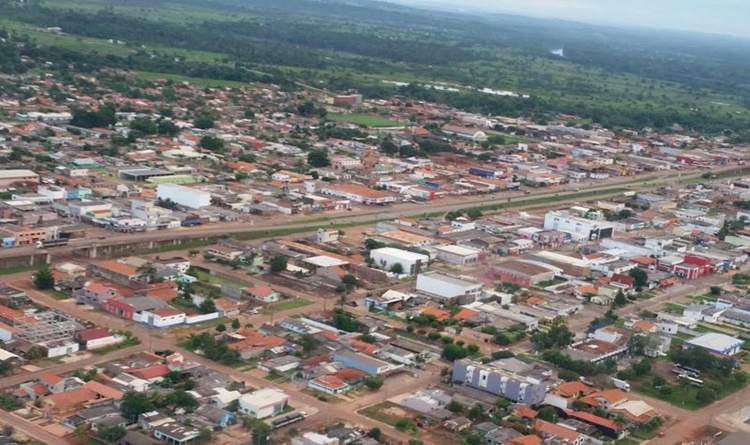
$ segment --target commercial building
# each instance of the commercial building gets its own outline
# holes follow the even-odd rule
[[[239,411],[243,414],[248,415],[257,419],[261,419],[278,414],[284,410],[288,403],[290,397],[283,392],[277,389],[269,388],[265,388],[253,392],[242,395],[239,399]]]
[[[163,200],[170,200],[182,206],[195,209],[206,207],[211,205],[211,193],[177,184],[170,184],[159,184],[157,187],[157,198]]]
[[[521,403],[532,405],[540,404],[544,401],[546,393],[546,376],[532,366],[514,359],[496,361],[488,364],[484,364],[466,359],[454,362],[452,378],[454,382],[461,383],[474,388]]]
[[[376,375],[383,374],[391,370],[392,366],[388,363],[360,353],[352,352],[348,350],[342,350],[334,355],[333,360],[341,363],[346,367],[357,369],[372,375]]]
[[[451,302],[455,301],[464,304],[471,303],[475,301],[481,293],[483,286],[482,284],[447,275],[439,272],[430,272],[417,275],[416,289],[417,291],[445,302]]]
[[[449,263],[463,266],[466,265],[474,264],[485,259],[486,254],[482,250],[456,245],[448,245],[446,246],[440,246],[435,248],[437,255],[437,259]]]
[[[735,355],[739,353],[744,342],[743,340],[723,334],[717,333],[708,333],[683,342],[683,347],[699,347],[716,354],[731,356]]]
[[[373,266],[385,270],[391,270],[398,263],[401,267],[402,273],[412,275],[417,274],[425,269],[429,261],[429,256],[405,250],[389,247],[374,249],[370,251],[370,257],[373,261]]]
[[[591,272],[591,266],[590,261],[583,258],[550,251],[543,250],[533,253],[532,258],[547,264],[560,268],[566,274],[578,277],[588,277]]]
[[[314,390],[333,395],[338,394],[345,393],[352,389],[350,385],[349,385],[339,377],[332,375],[324,375],[308,381],[308,387]]]
[[[497,280],[516,284],[523,287],[529,287],[545,281],[553,280],[557,273],[563,272],[559,268],[536,261],[522,260],[509,260],[492,267],[491,274]]]
[[[321,193],[325,195],[334,196],[350,200],[350,201],[360,203],[367,205],[387,205],[398,201],[398,197],[390,193],[379,190],[372,189],[363,185],[353,184],[347,184],[331,185],[327,183],[321,187]]]
[[[19,183],[39,183],[39,175],[30,170],[0,170],[0,187],[7,187]]]
[[[576,216],[566,211],[552,211],[545,214],[544,225],[544,229],[549,230],[558,230],[578,235],[581,239],[590,241],[612,237],[614,233],[614,223],[603,221],[589,219]]]

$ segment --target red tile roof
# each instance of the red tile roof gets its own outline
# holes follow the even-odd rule
[[[346,368],[334,374],[332,374],[347,382],[361,379],[369,375],[369,374],[363,371],[353,368]]]
[[[50,385],[54,385],[62,381],[64,379],[63,378],[53,373],[48,371],[45,371],[40,374],[40,380],[45,383]]]
[[[167,375],[171,370],[167,365],[163,364],[160,364],[142,368],[128,368],[124,371],[145,380],[148,380]]]
[[[553,436],[573,442],[575,442],[579,438],[581,434],[576,431],[570,429],[559,425],[541,420],[537,420],[535,424],[535,428],[540,432],[548,435]]]
[[[610,429],[614,431],[622,430],[624,428],[613,421],[613,420],[601,417],[594,414],[583,411],[570,411],[566,410],[565,412],[571,417],[581,420],[594,425],[599,426]]]
[[[349,386],[343,380],[335,375],[324,375],[312,380],[316,385],[332,390],[337,390]]]
[[[112,335],[107,328],[95,328],[91,329],[88,329],[77,332],[76,335],[82,340],[87,342],[98,339],[109,337]]]

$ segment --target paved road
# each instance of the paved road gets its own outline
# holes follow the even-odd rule
[[[448,197],[440,201],[422,205],[410,203],[393,205],[381,210],[375,208],[359,209],[354,212],[341,212],[325,217],[312,217],[300,215],[289,218],[287,223],[283,223],[280,218],[265,220],[259,219],[250,224],[246,222],[213,224],[189,228],[133,234],[111,234],[103,238],[86,238],[70,240],[70,245],[46,249],[37,249],[32,246],[24,246],[0,249],[0,259],[47,253],[57,254],[70,252],[79,249],[129,244],[136,238],[139,242],[153,241],[157,242],[232,234],[284,229],[312,229],[317,225],[323,225],[327,222],[334,223],[366,223],[386,219],[392,219],[399,216],[426,213],[443,213],[475,206],[501,204],[508,204],[518,209],[549,206],[549,203],[533,203],[539,199],[558,197],[554,204],[604,198],[620,195],[622,187],[626,185],[633,190],[649,189],[659,184],[676,181],[673,172],[663,172],[654,178],[640,182],[635,178],[623,177],[592,186],[580,185],[571,185],[544,189],[529,195],[522,195],[517,192],[506,192],[489,196]],[[682,174],[681,180],[700,177],[704,172],[699,171]],[[740,169],[736,165],[712,170],[716,173]],[[582,197],[579,188],[590,195]]]

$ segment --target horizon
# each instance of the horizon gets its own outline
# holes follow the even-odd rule
[[[609,26],[619,26],[722,35],[745,38],[750,38],[750,31],[747,27],[745,18],[750,16],[750,1],[738,0],[715,0],[711,2],[703,0],[683,0],[676,9],[673,0],[570,0],[563,2],[556,0],[390,0],[402,4],[425,8],[437,8],[468,12],[486,12],[510,14],[531,17],[562,20]]]

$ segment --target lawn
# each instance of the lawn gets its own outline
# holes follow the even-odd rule
[[[351,123],[375,128],[382,127],[405,127],[404,123],[399,122],[377,116],[365,114],[338,114],[330,113],[326,117],[331,120]]]
[[[303,298],[300,297],[289,300],[283,301],[279,303],[269,306],[269,309],[275,312],[279,312],[298,308],[313,304],[314,302],[310,300]]]
[[[44,266],[40,264],[35,265],[28,265],[12,266],[4,268],[0,268],[0,275],[7,275],[26,272],[31,271],[36,271],[40,270]]]
[[[142,342],[136,337],[132,337],[120,343],[107,346],[90,350],[91,353],[99,355],[103,355],[108,354],[115,351],[138,345]]]
[[[230,286],[238,288],[243,288],[248,286],[240,281],[237,281],[210,274],[208,272],[195,268],[190,268],[189,274],[197,278],[201,281],[211,284],[215,284],[223,286]]]
[[[697,410],[713,403],[713,401],[705,402],[697,400],[697,393],[701,388],[693,385],[689,385],[682,387],[678,384],[667,384],[658,389],[654,388],[651,382],[652,376],[650,375],[639,380],[631,379],[630,382],[633,387],[634,391],[651,397],[665,401],[675,406],[693,410]],[[704,387],[711,387],[715,388],[717,401],[729,395],[746,387],[750,381],[743,384],[736,383],[732,380],[728,380],[724,383],[720,383],[714,379],[704,378]]]

